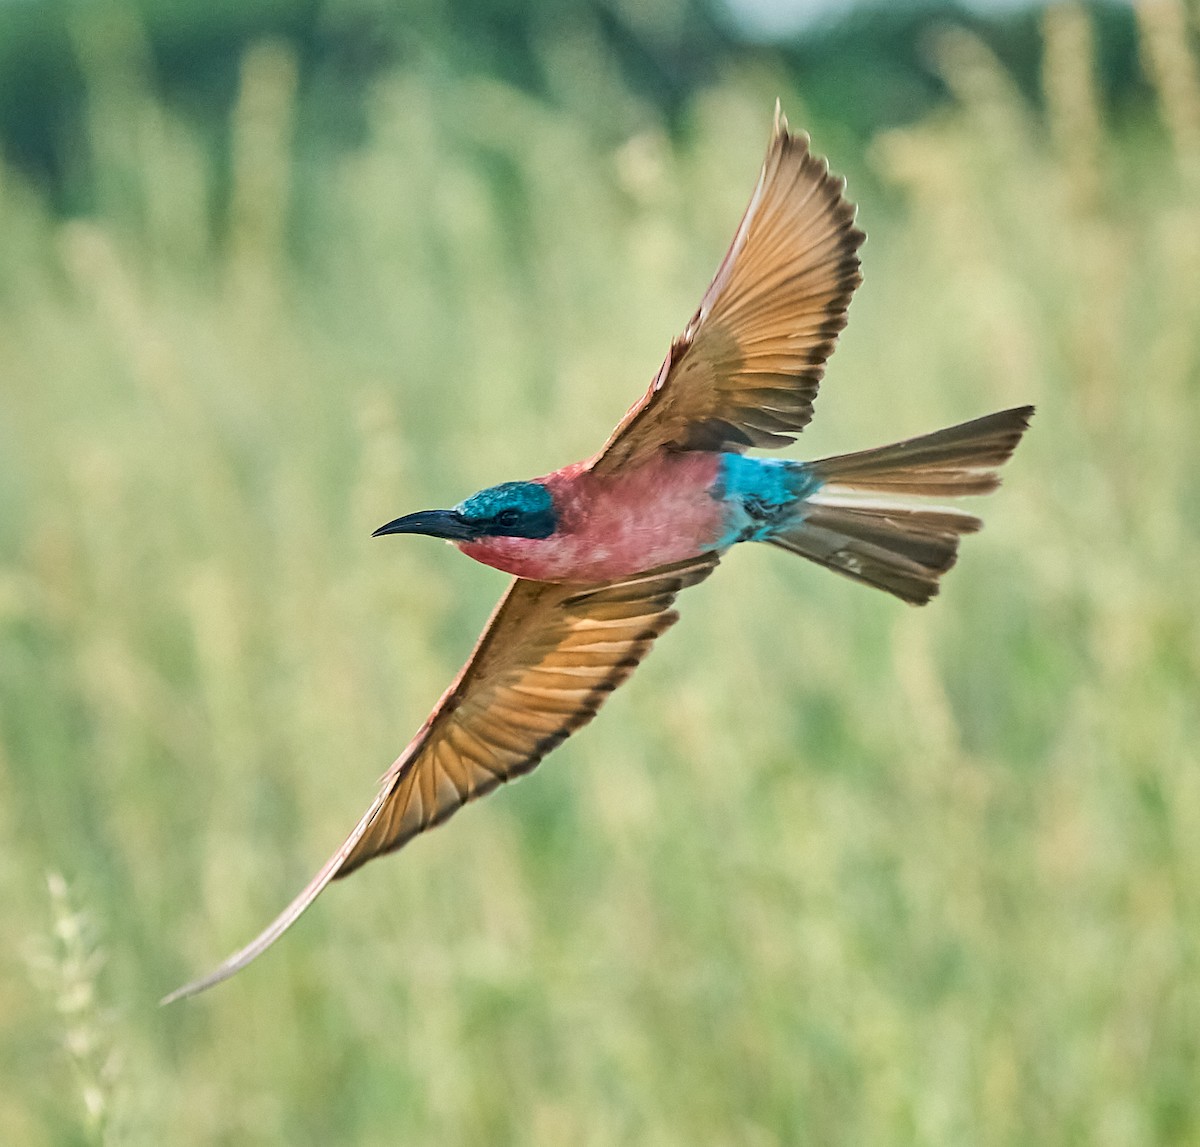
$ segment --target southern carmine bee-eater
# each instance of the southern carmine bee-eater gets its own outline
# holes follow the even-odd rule
[[[328,884],[451,817],[462,805],[525,773],[595,715],[605,698],[630,675],[658,637],[678,619],[672,605],[678,592],[708,577],[730,546],[747,541],[770,543],[913,604],[927,603],[956,558],[960,535],[978,530],[981,520],[962,510],[916,500],[988,493],[1029,423],[1032,406],[1010,409],[895,444],[806,463],[749,456],[746,449],[785,447],[809,422],[817,389],[861,277],[857,252],[864,239],[844,185],[810,149],[808,136],[791,134],[777,107],[774,130],[757,185],[724,260],[682,335],[675,339],[653,382],[594,457],[532,480],[509,482],[483,490],[450,509],[413,512],[381,527],[375,534],[424,534],[449,540],[468,556],[515,576],[466,664],[407,748],[385,774],[378,794],[349,836],[303,891],[261,935],[210,974],[171,993],[164,1002],[194,994],[232,976],[282,936]]]

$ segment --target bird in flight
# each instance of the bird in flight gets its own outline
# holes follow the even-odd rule
[[[1010,409],[883,447],[807,462],[749,457],[746,449],[788,446],[811,419],[814,398],[861,275],[857,252],[864,239],[840,179],[811,151],[807,134],[791,134],[777,105],[774,128],[757,185],[727,253],[689,324],[672,345],[646,394],[632,406],[597,455],[533,480],[509,482],[478,492],[452,509],[412,512],[381,527],[375,534],[424,534],[449,540],[468,556],[515,576],[465,665],[381,783],[379,793],[343,844],[267,930],[209,974],[170,993],[164,1003],[198,993],[235,974],[272,945],[330,883],[448,819],[464,804],[533,769],[545,755],[591,719],[676,619],[675,595],[709,576],[731,545],[767,542],[913,604],[927,603],[956,558],[960,535],[978,530],[982,522],[968,512],[919,500],[988,493],[1029,423],[1032,406]]]

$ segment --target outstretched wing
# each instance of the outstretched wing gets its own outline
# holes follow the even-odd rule
[[[516,579],[496,609],[473,654],[410,745],[384,776],[379,794],[346,841],[280,916],[257,938],[208,975],[169,994],[163,1004],[195,994],[233,975],[268,948],[306,909],[331,880],[344,876],[374,857],[398,849],[416,835],[444,821],[467,802],[534,768],[544,755],[593,717],[609,693],[627,678],[658,637],[678,619],[671,606],[678,591],[707,577],[719,560],[713,553],[592,587]]]
[[[647,394],[630,409],[592,465],[602,474],[639,463],[659,449],[730,451],[788,445],[811,418],[812,404],[854,291],[861,280],[857,251],[866,235],[854,226],[855,208],[843,195],[845,180],[830,175],[826,161],[811,154],[807,134],[791,135],[777,105],[774,131],[758,184],[732,243],[695,316],[674,343]]]

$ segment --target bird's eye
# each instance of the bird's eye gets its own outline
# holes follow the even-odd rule
[[[502,511],[498,514],[496,519],[499,524],[505,527],[510,527],[516,525],[520,520],[521,515],[517,510],[509,508]]]

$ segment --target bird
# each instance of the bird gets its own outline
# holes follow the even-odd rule
[[[201,992],[237,973],[280,938],[329,884],[447,820],[464,805],[533,769],[550,751],[591,720],[677,618],[675,596],[710,576],[730,547],[746,542],[768,543],[916,606],[929,602],[956,559],[960,537],[981,528],[978,516],[928,500],[990,493],[1031,420],[1033,406],[1011,408],[886,446],[806,462],[759,457],[748,450],[789,446],[812,418],[814,400],[861,276],[859,249],[865,239],[844,184],[812,150],[807,133],[792,133],[778,103],[767,153],[748,206],[700,305],[670,349],[645,394],[630,408],[597,454],[538,478],[488,487],[450,509],[420,510],[383,524],[373,535],[419,534],[447,540],[469,557],[514,576],[465,665],[381,782],[377,795],[345,841],[299,894],[261,934],[210,973],[164,996],[164,1004]]]

